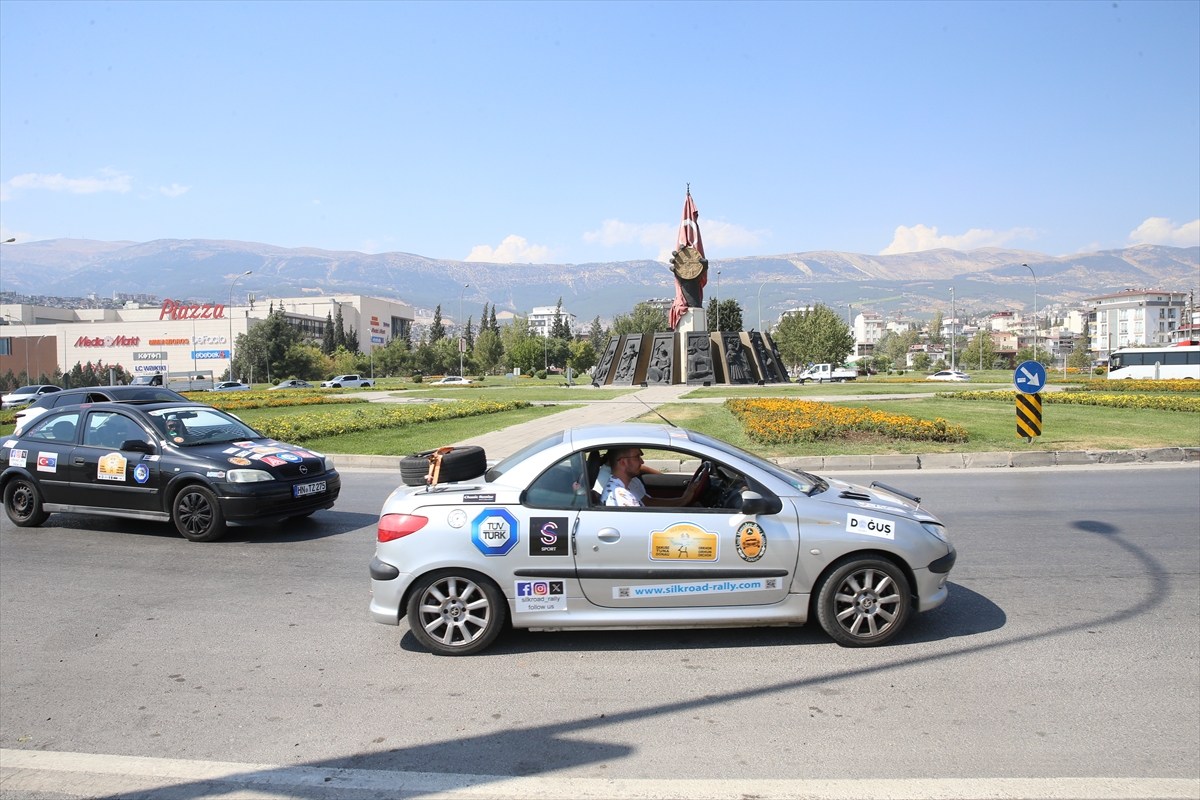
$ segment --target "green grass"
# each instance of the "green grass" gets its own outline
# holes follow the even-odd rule
[[[920,394],[941,392],[978,391],[992,389],[1012,389],[1012,383],[982,383],[973,381],[965,383],[880,381],[873,378],[869,381],[863,379],[842,384],[798,384],[758,386],[720,386],[696,389],[684,395],[680,399],[691,399],[711,397],[819,397],[857,395]]]
[[[1016,436],[1015,407],[1005,404],[931,398],[927,399],[876,402],[873,407],[929,420],[940,418],[966,427],[971,435],[969,443],[949,444],[926,442],[883,441],[866,437],[861,440],[838,440],[787,445],[761,445],[748,439],[736,419],[720,404],[668,404],[658,410],[675,424],[711,435],[766,456],[1010,451],[1033,450],[1120,450],[1145,447],[1200,446],[1200,427],[1194,415],[1175,412],[1135,409],[1116,409],[1087,406],[1043,406],[1043,435],[1028,443]],[[638,422],[659,422],[655,415],[645,415]],[[846,402],[838,405],[860,407],[866,403]]]
[[[496,401],[520,400],[530,402],[584,402],[614,399],[638,390],[638,388],[620,389],[593,389],[585,387],[568,388],[552,385],[547,386],[527,385],[509,387],[488,384],[482,387],[434,387],[426,389],[407,390],[395,396],[405,398],[419,398],[423,397],[457,399],[490,399]]]
[[[375,455],[404,455],[448,445],[467,439],[566,410],[566,406],[534,406],[510,411],[452,420],[446,420],[395,429],[378,430],[310,440],[304,446],[325,453],[336,453]]]

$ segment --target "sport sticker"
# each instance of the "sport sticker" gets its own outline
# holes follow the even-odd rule
[[[515,585],[515,609],[517,613],[545,611],[566,611],[566,605],[564,581],[558,580],[533,580],[531,581],[517,581]]]
[[[847,513],[846,532],[871,536],[890,540],[894,540],[895,522],[890,520]]]
[[[42,472],[56,473],[57,469],[58,452],[39,451],[37,461],[37,471]]]
[[[148,481],[150,474],[149,467],[144,463],[140,463],[135,466],[134,473],[134,479],[139,484],[144,484]]]
[[[103,456],[98,460],[97,480],[104,481],[125,482],[126,476],[127,459],[119,453],[113,452]]]
[[[568,517],[531,517],[530,522],[530,531],[529,552],[530,556],[569,556],[568,528]]]
[[[715,562],[719,556],[719,540],[717,534],[706,531],[691,523],[676,523],[661,531],[652,532],[650,539],[650,560],[655,561],[670,561],[681,560]]]
[[[231,457],[227,459],[230,463],[241,466],[247,466],[252,463],[249,459],[240,457]]]
[[[10,466],[17,467],[26,467],[28,454],[28,451],[23,449],[12,449],[9,453],[8,461]]]
[[[760,525],[754,522],[744,522],[739,527],[735,535],[735,544],[738,555],[747,562],[755,562],[762,558],[767,548],[767,538],[765,532]]]

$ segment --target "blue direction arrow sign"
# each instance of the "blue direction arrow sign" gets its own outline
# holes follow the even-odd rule
[[[1014,383],[1017,391],[1024,394],[1036,394],[1042,391],[1046,383],[1046,372],[1044,366],[1036,361],[1030,360],[1021,363],[1016,369],[1014,375]]]

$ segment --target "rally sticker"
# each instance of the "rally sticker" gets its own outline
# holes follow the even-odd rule
[[[184,437],[180,436],[176,436],[172,438],[175,443],[182,443],[185,441]]]
[[[505,556],[519,541],[519,522],[504,508],[492,508],[486,510],[472,521],[472,542],[484,556]]]
[[[530,522],[530,529],[529,554],[533,556],[569,556],[568,525],[568,517],[531,517]]]
[[[19,449],[12,449],[9,453],[9,465],[15,467],[26,467],[28,452],[27,450]]]
[[[10,448],[15,446],[19,442],[16,440],[8,440],[4,442],[3,446]]]
[[[271,466],[281,466],[287,463],[285,460],[271,456],[262,456],[262,462]]]
[[[227,459],[230,463],[241,466],[247,466],[251,464],[251,462],[249,459],[238,457],[231,457]]]
[[[238,452],[242,448],[236,447],[231,447],[222,451],[225,455],[230,455]]]
[[[302,458],[291,452],[278,452],[277,457],[291,463],[298,463],[302,461]]]
[[[780,578],[756,578],[743,580],[697,581],[664,584],[614,587],[612,591],[612,599],[636,599],[665,596],[684,595],[709,595],[761,591],[777,591],[782,587]]]
[[[226,472],[218,470],[219,471],[207,471],[206,476],[220,479],[226,477]]]
[[[755,562],[762,558],[767,548],[767,537],[761,526],[754,522],[744,522],[739,527],[735,535],[735,544],[738,555],[747,562]]]
[[[150,473],[149,467],[143,463],[138,463],[134,469],[134,479],[139,484],[144,484],[148,481]]]
[[[846,532],[862,534],[883,539],[894,540],[895,521],[847,513]]]
[[[268,455],[278,453],[280,448],[269,446],[257,446],[250,448],[253,452]]]
[[[691,523],[676,523],[661,531],[651,532],[649,559],[656,561],[662,560],[717,561],[719,557],[719,542],[717,534],[706,531]]]
[[[124,482],[126,478],[127,459],[119,453],[107,453],[98,460],[97,479],[103,481],[115,481]]]
[[[565,594],[564,581],[558,580],[534,580],[532,581],[517,581],[515,585],[515,609],[517,613],[545,611],[563,611],[567,609]]]
[[[56,452],[39,451],[37,465],[37,471],[54,473],[56,472],[58,455]]]
[[[468,503],[490,503],[495,502],[496,494],[471,493],[463,494],[463,502]]]
[[[160,460],[160,455],[156,454],[148,454],[143,456],[142,461],[155,462]]]
[[[253,442],[244,441],[242,442],[233,442],[234,446],[241,448],[248,448],[253,446]]]

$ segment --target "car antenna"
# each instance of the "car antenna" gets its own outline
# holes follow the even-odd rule
[[[655,409],[648,404],[641,398],[635,394],[634,397],[651,411],[657,415],[665,422],[672,427],[680,427],[673,423]]]

